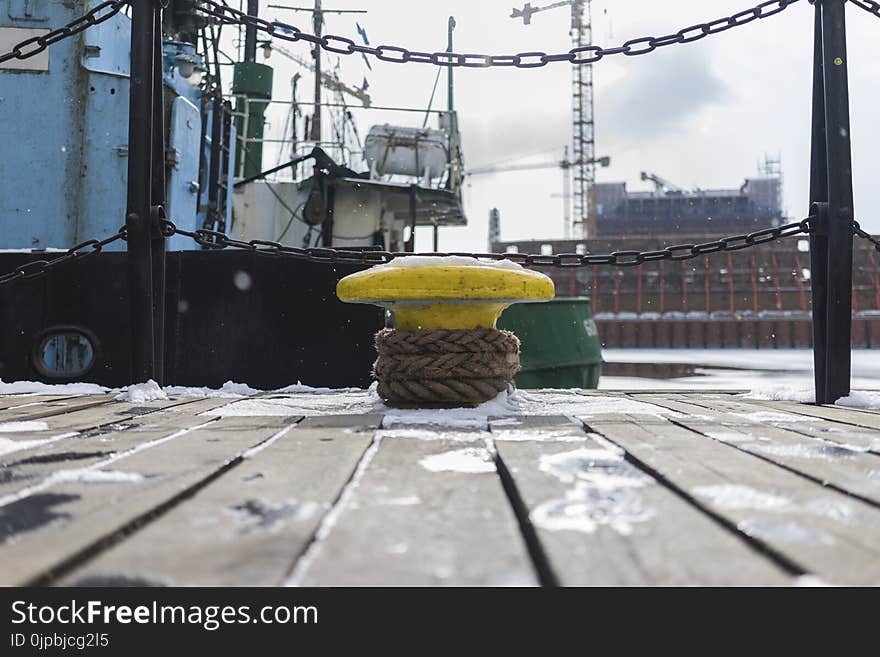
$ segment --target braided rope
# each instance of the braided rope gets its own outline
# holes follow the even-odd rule
[[[519,370],[519,341],[512,332],[479,328],[471,330],[433,330],[403,331],[384,329],[376,334],[375,343],[379,356],[374,365],[373,374],[379,380],[378,393],[388,404],[475,405],[488,401],[509,387],[514,376]]]

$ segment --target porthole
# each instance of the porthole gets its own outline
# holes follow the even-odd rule
[[[80,379],[91,371],[97,361],[99,352],[97,338],[85,328],[73,326],[54,326],[40,333],[35,340],[31,358],[32,364],[36,371],[44,377],[57,380],[68,381]]]

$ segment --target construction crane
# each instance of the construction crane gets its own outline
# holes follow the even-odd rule
[[[649,181],[653,183],[657,194],[662,194],[668,191],[683,192],[684,189],[654,174],[642,171],[640,176],[642,181]]]
[[[349,95],[360,100],[364,107],[371,107],[371,99],[370,95],[361,89],[348,85],[343,82],[335,75],[321,70],[321,78],[323,82],[323,86],[328,89]],[[287,49],[274,43],[266,42],[263,45],[264,50],[270,52],[274,51],[301,66],[313,72],[315,71],[315,66],[313,62],[299,56]]]
[[[594,234],[596,221],[594,192],[595,178],[595,136],[593,71],[592,64],[573,65],[572,92],[572,148],[574,193],[572,199],[573,222],[566,222],[566,238],[582,239]],[[569,6],[571,11],[570,35],[573,49],[592,45],[592,23],[591,0],[563,0],[541,7],[532,7],[531,3],[526,3],[522,9],[513,9],[510,18],[522,18],[524,25],[529,25],[534,14],[552,9]]]
[[[563,159],[559,161],[501,165],[492,165],[465,170],[465,175],[470,176],[520,171],[526,171],[559,168],[563,174],[563,190],[562,195],[564,206],[564,223],[566,227],[571,226],[571,205],[572,196],[570,171],[584,164],[577,160],[571,161],[568,157],[568,147],[564,147]],[[599,158],[595,158],[589,163],[592,167],[598,164],[603,167],[610,167],[611,157],[606,156]]]

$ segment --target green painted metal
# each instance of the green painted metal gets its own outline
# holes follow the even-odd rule
[[[498,328],[513,331],[521,341],[521,358],[522,370],[516,377],[516,386],[526,389],[547,388],[582,388],[593,389],[598,386],[602,363],[601,348],[589,298],[580,297],[576,298],[558,298],[548,302],[532,302],[515,304],[504,311],[498,322]]]
[[[269,65],[253,62],[239,62],[234,65],[233,82],[233,93],[247,97],[248,103],[242,97],[236,100],[236,127],[238,136],[245,134],[245,122],[248,142],[246,146],[240,139],[236,150],[235,173],[244,177],[257,176],[262,170],[262,159],[265,112],[268,106],[268,102],[271,98],[273,81],[273,70]],[[243,170],[241,164],[242,152],[246,152]],[[245,121],[243,114],[247,114],[247,121]]]

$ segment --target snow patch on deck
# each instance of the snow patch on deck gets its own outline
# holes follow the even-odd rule
[[[432,472],[449,472],[475,474],[482,473],[496,473],[496,465],[489,451],[485,448],[468,447],[461,449],[430,455],[420,459],[419,464],[424,468]]]
[[[775,411],[757,411],[748,413],[733,413],[731,414],[753,422],[764,423],[803,422],[823,422],[822,418],[805,415],[800,415]]]
[[[47,440],[27,440],[17,441],[4,438],[0,438],[0,456],[10,454],[20,450],[28,449],[41,446],[51,441]]]
[[[813,389],[794,386],[769,386],[755,389],[741,396],[747,399],[774,401],[787,401],[803,403],[815,403],[815,392]]]
[[[236,383],[230,380],[226,382],[220,388],[216,389],[204,387],[195,387],[167,386],[163,388],[164,392],[170,397],[181,398],[218,398],[222,397],[237,398],[249,396],[263,392],[242,383]]]
[[[839,444],[824,441],[816,444],[810,444],[806,443],[789,445],[780,445],[760,444],[751,446],[755,451],[774,456],[813,459],[826,459],[853,458],[866,450],[855,450]]]
[[[144,383],[136,384],[123,388],[121,392],[115,396],[115,400],[129,402],[139,404],[160,400],[168,400],[166,392],[153,380],[151,379]]]
[[[858,391],[854,391],[848,396],[840,399],[835,403],[840,406],[844,406],[853,408],[872,409],[880,409],[880,392]]]
[[[84,383],[48,384],[39,382],[27,381],[4,382],[0,378],[0,394],[68,394],[72,395],[81,394],[103,394],[109,392],[109,389],[96,384]]]
[[[631,535],[636,524],[648,520],[654,516],[653,510],[647,507],[637,489],[653,483],[653,479],[626,461],[624,451],[614,446],[603,446],[599,448],[581,448],[571,451],[541,456],[538,469],[572,486],[562,498],[552,499],[536,507],[530,514],[530,519],[536,526],[549,531],[578,531],[584,533],[594,533],[600,526],[606,526],[622,535]]]
[[[385,429],[380,431],[382,437],[386,439],[391,438],[428,441],[471,442],[483,441],[491,435],[486,432],[470,430],[437,431],[435,427],[417,425],[412,427],[406,428]]]
[[[604,395],[586,394],[590,391],[575,389],[571,390],[544,389],[528,392],[520,390],[516,392],[516,399],[523,415],[561,415],[581,417],[589,417],[597,415],[616,414],[646,415],[656,417],[664,417],[679,418],[684,417],[681,413],[651,404],[624,397],[615,397]],[[540,396],[529,394],[532,392],[540,392]]]
[[[5,438],[0,438],[0,456],[7,455],[19,451],[44,446],[69,437],[79,435],[78,431],[70,431],[49,438],[28,440],[12,440]]]
[[[692,493],[700,497],[707,498],[720,507],[742,510],[783,511],[791,510],[793,506],[792,501],[787,498],[755,489],[748,486],[732,484],[699,486],[692,489]]]
[[[581,443],[587,440],[588,436],[586,433],[577,434],[572,429],[577,427],[567,428],[554,427],[542,428],[532,428],[516,430],[504,429],[496,430],[495,428],[499,423],[493,420],[492,425],[493,432],[492,437],[497,442],[558,442]]]
[[[721,432],[707,431],[704,433],[710,438],[728,444],[748,444],[756,442],[767,442],[768,438],[757,437],[750,433]]]
[[[815,391],[811,388],[791,386],[772,386],[757,388],[741,396],[748,399],[771,401],[786,401],[811,404],[815,402]],[[849,396],[841,398],[835,403],[839,406],[876,410],[880,410],[880,392],[870,391],[853,391]]]
[[[0,433],[11,433],[30,432],[48,430],[49,427],[47,423],[43,421],[12,421],[0,423]]]
[[[813,529],[809,529],[793,523],[777,523],[749,521],[738,524],[739,529],[751,536],[770,541],[780,541],[788,543],[815,545],[833,545],[835,541],[833,537],[826,533]]]
[[[50,476],[50,480],[54,483],[94,483],[98,484],[111,483],[137,483],[144,479],[143,475],[133,472],[127,472],[115,470],[101,470],[86,468],[82,469],[71,469],[58,471]]]
[[[458,428],[487,429],[489,417],[501,417],[521,414],[520,401],[524,393],[505,391],[500,393],[493,399],[475,407],[467,408],[433,409],[404,409],[387,407],[378,400],[374,412],[385,414],[381,427],[387,429],[400,425],[425,425]]]
[[[373,267],[372,271],[388,269],[425,267],[432,266],[456,266],[479,267],[517,271],[542,277],[546,275],[525,268],[509,259],[496,260],[484,258],[478,258],[467,256],[408,256],[395,258],[389,262]]]
[[[374,412],[374,399],[368,391],[360,390],[356,392],[341,390],[340,391],[304,393],[285,393],[285,397],[265,397],[235,401],[222,407],[206,411],[200,415],[225,417],[238,416],[294,416],[301,415],[308,416],[332,414],[336,415],[369,414]]]

